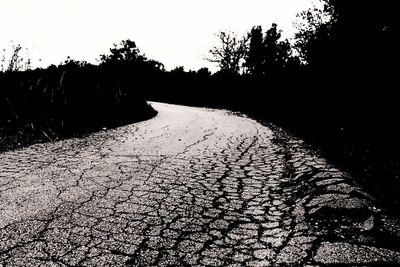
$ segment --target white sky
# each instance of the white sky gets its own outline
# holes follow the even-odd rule
[[[170,69],[176,66],[184,66],[186,70],[191,69],[195,70],[204,66],[214,69],[212,64],[204,60],[208,51],[217,41],[215,34],[222,30],[231,30],[238,33],[244,33],[250,30],[252,26],[262,25],[265,32],[275,21],[283,31],[284,37],[291,37],[295,30],[293,26],[297,13],[308,8],[313,4],[310,0],[127,0],[0,0],[0,48],[11,49],[11,39],[15,44],[20,43],[23,47],[28,49],[34,67],[58,64],[69,56],[77,60],[84,60],[95,63],[100,54],[108,53],[113,44],[128,38],[135,41],[140,50],[149,58],[157,60],[165,64],[166,68]]]

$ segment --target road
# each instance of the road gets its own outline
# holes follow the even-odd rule
[[[400,221],[389,215],[344,172],[336,168],[305,146],[303,142],[278,129],[273,131],[251,119],[225,111],[152,103],[159,114],[151,120],[93,134],[84,138],[37,145],[0,154],[0,266],[270,266],[323,266],[332,264],[377,266],[400,263]]]

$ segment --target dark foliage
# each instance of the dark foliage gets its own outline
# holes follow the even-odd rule
[[[399,112],[397,100],[398,77],[397,79],[399,57],[396,51],[397,36],[399,32],[398,21],[394,13],[396,6],[394,0],[358,0],[350,1],[326,0],[324,12],[310,11],[303,14],[304,18],[309,22],[309,26],[301,29],[297,36],[297,45],[301,55],[306,62],[304,83],[301,87],[304,92],[299,100],[306,107],[311,108],[308,115],[296,120],[298,125],[290,124],[293,129],[320,145],[330,155],[360,177],[361,182],[368,185],[371,190],[395,207],[399,204],[399,198],[394,196],[400,192],[400,173],[398,152],[400,148],[399,136],[400,132],[396,122]],[[331,17],[329,21],[324,20],[324,16]]]
[[[240,38],[235,34],[231,32],[227,32],[221,31],[218,36],[220,42],[220,46],[216,46],[212,48],[209,52],[210,56],[207,60],[214,63],[217,63],[220,68],[220,71],[226,73],[236,75],[241,73],[243,62],[247,52],[247,46],[248,38],[244,37]]]
[[[148,77],[154,72],[160,72],[161,65],[157,62],[148,60],[136,50],[129,47],[132,42],[123,42],[124,47],[120,50],[116,48],[111,49],[111,56],[104,56],[102,64],[98,66],[68,59],[65,63],[58,66],[53,65],[45,69],[40,69],[23,71],[9,71],[0,73],[0,149],[5,150],[8,146],[23,145],[42,140],[52,140],[66,136],[71,136],[110,127],[121,125],[125,123],[146,119],[154,115],[155,111],[137,94],[137,88],[145,84],[146,80],[141,78],[142,73],[146,72]]]

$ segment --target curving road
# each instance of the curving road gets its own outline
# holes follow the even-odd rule
[[[252,120],[224,111],[151,103],[160,114],[151,120],[93,134],[85,138],[66,140],[54,143],[34,145],[30,147],[0,154],[0,266],[256,266],[274,266],[375,265],[400,264],[400,223],[396,218],[386,215],[366,193],[345,173],[334,167],[305,147],[303,143],[278,129],[272,130]]]

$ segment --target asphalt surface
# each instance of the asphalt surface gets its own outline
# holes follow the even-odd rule
[[[329,265],[370,266],[395,265],[400,263],[400,221],[390,216],[345,173],[331,165],[308,148],[299,140],[278,129],[271,130],[253,120],[224,111],[151,103],[159,114],[151,120],[93,134],[85,138],[36,145],[0,154],[0,266],[322,266]]]

